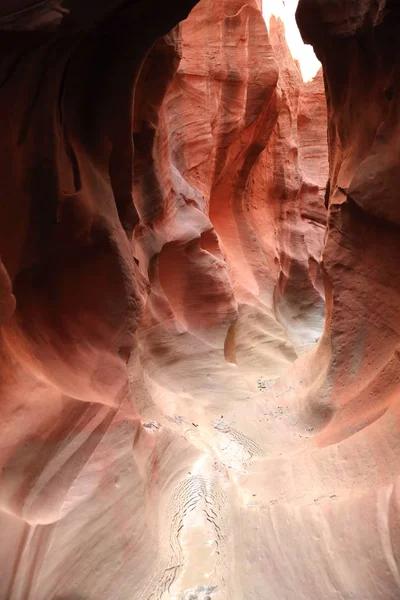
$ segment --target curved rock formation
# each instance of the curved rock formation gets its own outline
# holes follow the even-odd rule
[[[398,488],[398,465],[397,348],[399,343],[396,312],[399,300],[396,264],[397,233],[395,164],[398,160],[397,146],[399,10],[395,2],[351,2],[328,3],[317,0],[301,0],[298,11],[298,23],[306,41],[312,43],[323,66],[328,107],[330,175],[326,198],[329,209],[322,269],[327,302],[327,317],[324,334],[316,349],[296,362],[291,370],[266,397],[271,419],[281,410],[280,422],[263,430],[270,443],[270,453],[262,481],[258,480],[265,520],[264,530],[257,540],[264,550],[266,575],[254,584],[249,572],[247,594],[256,598],[263,580],[270,598],[395,598],[399,597]],[[247,526],[244,545],[250,545],[260,529],[256,515]],[[271,489],[272,507],[264,505],[266,489]]]
[[[187,15],[194,2],[180,1],[169,7],[160,2],[70,2],[52,2],[2,2],[0,17],[0,92],[2,163],[2,200],[0,204],[1,300],[1,393],[2,403],[0,520],[3,539],[0,598],[53,598],[78,592],[82,597],[111,598],[120,580],[111,574],[133,539],[139,539],[147,523],[143,477],[133,477],[138,470],[130,448],[143,429],[130,392],[126,362],[135,344],[135,332],[145,298],[145,284],[140,282],[129,242],[137,217],[132,198],[133,161],[132,110],[135,86],[143,59],[155,40]],[[100,564],[86,546],[103,517],[103,526],[120,531],[115,541],[111,535],[99,553],[110,560],[106,579],[95,577]],[[116,482],[123,467],[134,469],[128,494]],[[108,523],[107,508],[118,506]],[[139,567],[136,574],[138,588],[142,585]],[[85,543],[78,531],[85,526]],[[135,497],[142,508],[134,511]],[[132,531],[140,523],[137,538]]]
[[[98,2],[6,0],[0,8],[0,92],[3,200],[0,204],[1,432],[0,528],[7,543],[1,549],[0,598],[44,600],[153,600],[258,600],[395,600],[400,596],[398,524],[398,337],[397,212],[399,12],[396,2],[300,0],[297,19],[306,41],[313,44],[325,71],[306,84],[286,45],[282,23],[272,19],[269,35],[257,0],[201,0],[180,27],[173,28],[195,4],[194,0],[171,3],[109,0]],[[329,174],[327,158],[325,93],[328,107]]]
[[[330,382],[329,403],[335,407],[335,415],[324,434],[326,441],[343,438],[375,421],[384,414],[390,404],[396,380],[398,338],[396,334],[397,279],[395,254],[397,221],[395,204],[397,147],[396,126],[396,68],[398,9],[385,1],[379,9],[367,3],[362,8],[348,2],[348,17],[326,11],[318,12],[318,4],[302,1],[299,10],[299,20],[307,40],[312,41],[324,64],[329,118],[330,175],[329,192],[329,224],[324,252],[324,274],[330,294],[329,308]],[[317,15],[321,27],[312,24]]]
[[[152,379],[179,394],[184,377],[186,391],[213,400],[217,389],[226,395],[227,362],[238,365],[239,372],[254,384],[261,376],[271,378],[281,374],[303,349],[316,341],[323,327],[323,289],[319,272],[319,258],[326,215],[322,200],[327,172],[323,91],[321,78],[303,85],[299,71],[286,47],[282,28],[274,22],[275,50],[271,44],[259,8],[242,3],[234,7],[232,2],[209,3],[202,1],[183,25],[183,57],[157,116],[157,103],[146,117],[137,136],[136,190],[145,223],[136,229],[135,252],[152,289],[141,326],[142,355]],[[238,370],[231,368],[229,377],[236,393],[248,398],[248,389],[238,377]],[[322,113],[318,121],[307,118],[309,96]],[[196,371],[200,363],[213,381],[210,391]],[[323,140],[314,146],[319,156],[318,170],[308,148],[314,143],[313,135]],[[155,47],[149,61],[155,65],[159,50]],[[204,356],[210,359],[206,368]]]

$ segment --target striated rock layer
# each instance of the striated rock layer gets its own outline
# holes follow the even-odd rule
[[[257,0],[201,0],[179,28],[194,2],[33,2],[7,0],[0,9],[0,125],[2,200],[0,204],[1,448],[0,526],[2,531],[0,598],[43,600],[169,600],[331,600],[396,600],[400,596],[398,522],[399,433],[397,399],[399,278],[397,274],[398,218],[397,214],[399,11],[396,2],[300,0],[298,20],[304,39],[313,45],[325,71],[306,84],[286,45],[282,23],[272,19],[269,35]]]
[[[182,27],[182,60],[160,107],[158,98],[151,102],[136,134],[135,197],[143,223],[135,230],[134,249],[143,275],[149,282],[151,291],[140,328],[141,359],[153,381],[179,395],[185,380],[185,391],[197,399],[190,406],[191,415],[199,405],[196,386],[204,401],[214,403],[216,392],[225,395],[230,386],[247,399],[249,390],[242,376],[252,385],[261,376],[269,379],[281,374],[298,355],[318,339],[323,326],[324,306],[319,264],[325,219],[323,197],[327,174],[325,104],[321,77],[306,85],[286,46],[282,26],[274,21],[271,42],[258,6],[202,0]],[[159,62],[165,39],[152,49],[145,72],[155,74],[151,67]],[[197,371],[202,367],[214,381],[209,387]],[[321,111],[318,120],[310,120],[310,110]]]
[[[254,583],[248,572],[249,597],[263,597],[257,589],[263,579],[271,598],[315,598],[396,599],[400,594],[398,523],[399,434],[397,397],[398,379],[397,349],[399,342],[397,319],[399,289],[395,258],[398,241],[396,202],[396,165],[398,161],[398,32],[400,13],[396,2],[355,2],[344,0],[335,4],[316,0],[300,0],[297,17],[305,40],[313,45],[323,65],[328,109],[328,132],[330,175],[327,191],[328,223],[322,261],[327,317],[324,334],[315,350],[298,360],[290,371],[265,398],[271,413],[281,408],[288,416],[282,416],[281,435],[275,426],[263,430],[272,450],[265,464],[264,483],[256,482],[262,488],[266,523],[259,537],[269,564],[269,576]],[[246,532],[245,543],[250,544],[259,529],[258,515]],[[274,506],[265,508],[265,489],[271,488]]]

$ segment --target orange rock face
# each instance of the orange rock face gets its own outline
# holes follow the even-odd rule
[[[230,371],[238,392],[248,397],[248,385],[243,386],[243,376],[254,385],[260,374],[268,378],[279,376],[296,357],[319,338],[323,325],[324,305],[319,263],[325,224],[324,191],[327,176],[326,127],[322,77],[303,85],[300,73],[287,48],[282,27],[275,21],[271,41],[257,5],[202,1],[182,26],[182,59],[161,105],[158,98],[136,132],[137,161],[135,190],[143,223],[135,230],[134,251],[151,290],[139,332],[142,359],[153,380],[179,394],[184,379],[187,390],[199,393],[207,404],[208,392],[198,374],[199,356],[214,355],[207,369],[213,381],[209,401],[213,403],[216,389],[226,390],[226,362],[239,367]],[[147,73],[159,60],[165,40],[155,47],[148,59]],[[310,110],[319,111],[318,120],[310,119]]]
[[[329,118],[330,178],[328,199],[329,205],[329,222],[324,253],[324,274],[329,295],[329,376],[333,387],[325,398],[334,408],[335,414],[322,435],[325,442],[344,438],[376,422],[387,410],[392,403],[397,377],[396,349],[398,344],[395,315],[398,299],[395,252],[397,234],[395,230],[397,221],[394,197],[396,196],[397,126],[395,115],[397,98],[395,91],[397,38],[395,32],[398,25],[398,9],[384,2],[380,11],[367,5],[358,7],[349,1],[349,20],[328,11],[321,13],[321,32],[316,32],[314,8],[305,0],[299,6],[299,20],[307,40],[312,42],[324,64]],[[366,48],[371,40],[376,38],[373,61]],[[362,25],[364,21],[370,22],[365,32]],[[329,43],[321,38],[323,31]]]
[[[258,0],[201,0],[183,22],[195,2],[28,2],[7,0],[0,9],[0,125],[2,201],[0,205],[1,443],[0,528],[6,543],[1,546],[0,598],[44,600],[284,600],[395,600],[400,596],[398,524],[398,338],[399,280],[397,272],[398,54],[399,10],[395,2],[299,0],[298,21],[305,40],[313,44],[325,70],[305,84],[287,47],[281,22],[273,19],[268,33]]]
[[[271,412],[284,401],[292,419],[278,445],[276,427],[268,433],[279,449],[280,471],[271,472],[272,461],[266,469],[269,479],[275,474],[281,490],[275,490],[277,506],[267,514],[275,534],[266,534],[266,555],[274,556],[271,579],[277,581],[270,598],[398,598],[400,586],[398,571],[399,550],[398,535],[398,444],[399,436],[397,399],[398,375],[397,352],[399,341],[397,319],[399,288],[396,267],[397,232],[395,166],[398,160],[398,31],[400,14],[396,3],[354,2],[350,0],[336,3],[300,0],[297,16],[305,41],[312,43],[323,65],[328,109],[330,175],[326,198],[329,209],[322,268],[326,297],[327,317],[324,334],[315,350],[298,360],[290,371],[267,396]],[[288,565],[285,584],[278,584],[277,575],[283,563]],[[302,442],[298,436],[308,437],[302,459],[298,452]],[[293,498],[287,492],[293,484]],[[286,543],[290,536],[292,548]]]

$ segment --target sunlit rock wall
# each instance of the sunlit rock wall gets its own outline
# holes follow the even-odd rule
[[[304,85],[298,67],[287,50],[282,23],[274,21],[270,38],[258,6],[231,2],[203,2],[196,7],[182,28],[182,60],[160,106],[158,96],[136,134],[136,196],[141,207],[142,223],[135,229],[134,246],[142,273],[148,279],[151,290],[140,329],[142,361],[152,381],[175,393],[175,400],[182,391],[197,400],[190,403],[190,412],[199,406],[199,392],[205,404],[231,387],[245,399],[248,395],[248,383],[279,376],[295,358],[318,340],[324,326],[324,295],[319,266],[325,223],[324,193],[327,176],[326,115],[322,76]],[[156,77],[155,64],[165,74],[155,47],[148,60],[149,84]]]

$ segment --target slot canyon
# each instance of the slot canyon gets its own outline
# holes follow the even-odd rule
[[[0,600],[400,600],[400,321],[400,208],[396,209],[400,178],[400,2],[396,0],[299,0],[296,15],[299,32],[323,66],[311,80],[303,77],[279,16],[264,18],[261,0],[2,0],[0,7],[0,327]]]

